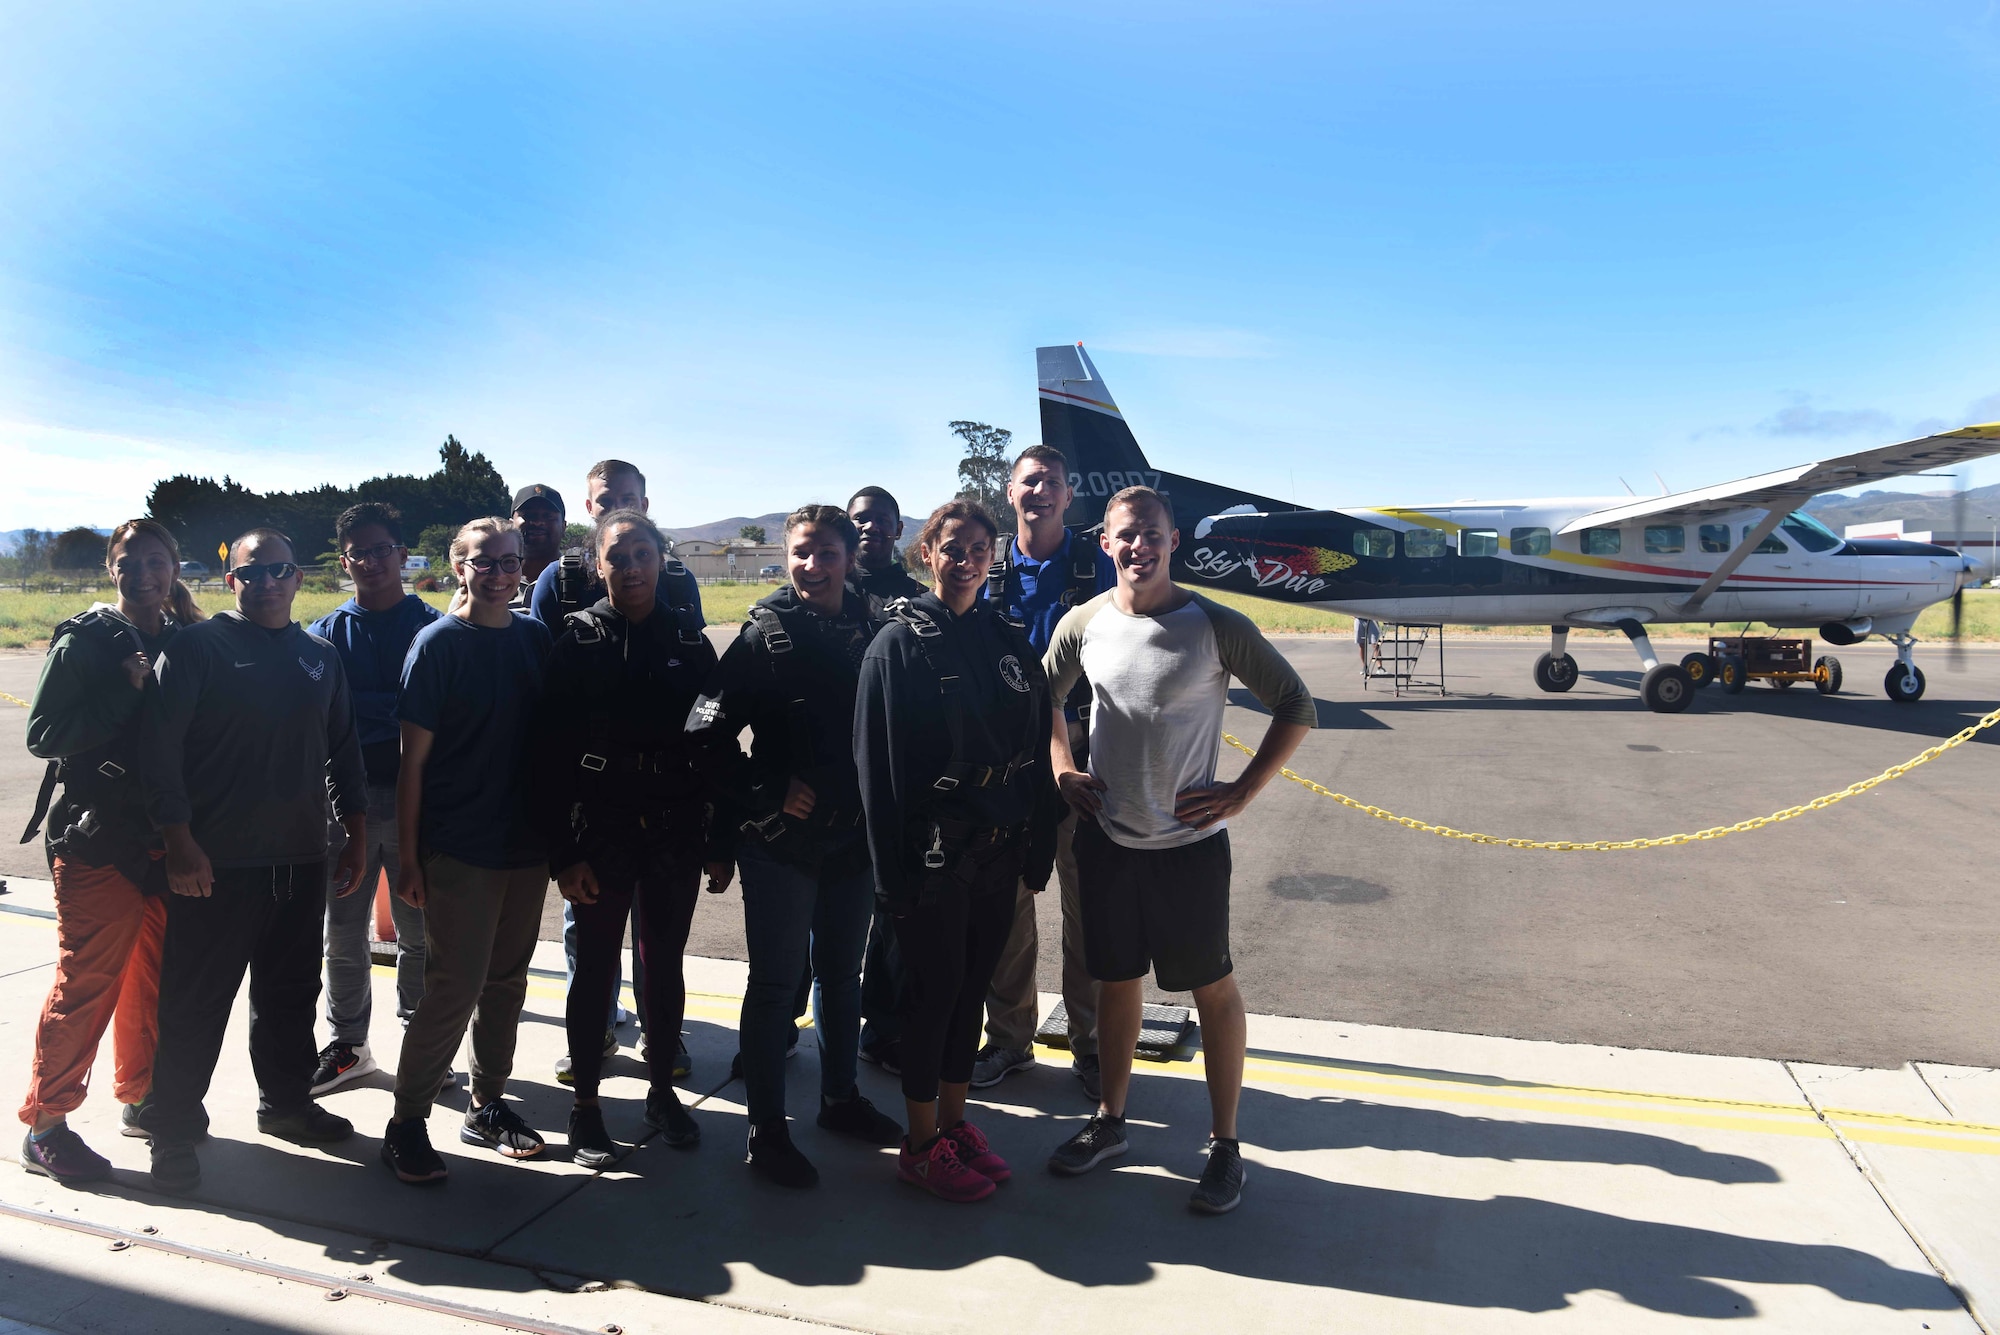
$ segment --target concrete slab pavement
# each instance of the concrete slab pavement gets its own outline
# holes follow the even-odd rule
[[[639,1139],[643,1080],[627,1049],[603,1090],[614,1134],[640,1143],[610,1172],[581,1173],[560,1144],[568,1098],[549,1073],[562,1046],[560,976],[533,981],[512,1093],[553,1142],[546,1161],[511,1165],[456,1142],[453,1108],[440,1108],[431,1131],[454,1176],[436,1191],[401,1187],[374,1161],[389,1081],[374,1076],[325,1100],[358,1124],[355,1140],[326,1154],[258,1137],[241,1028],[233,1032],[209,1102],[215,1125],[199,1196],[177,1201],[149,1192],[144,1144],[116,1135],[116,1110],[100,1092],[74,1120],[120,1172],[106,1190],[82,1193],[0,1166],[0,1275],[0,1316],[64,1330],[107,1329],[147,1293],[165,1296],[157,1329],[317,1329],[331,1307],[309,1282],[242,1273],[217,1260],[107,1253],[19,1210],[255,1259],[334,1283],[366,1270],[379,1292],[443,1299],[515,1328],[751,1330],[776,1317],[874,1331],[1338,1328],[1399,1331],[1666,1330],[1693,1320],[1751,1320],[1797,1332],[1980,1329],[1929,1259],[1990,1310],[1997,1291],[1979,1264],[1994,1250],[1938,1185],[1959,1174],[1990,1202],[2000,1127],[1916,1101],[1908,1084],[1748,1060],[1255,1016],[1243,1119],[1250,1172],[1243,1208],[1221,1220],[1184,1210],[1207,1122],[1200,1058],[1141,1067],[1133,1094],[1134,1151],[1115,1167],[1076,1181],[1046,1176],[1041,1161],[1088,1110],[1060,1052],[977,1099],[977,1117],[1018,1175],[983,1207],[948,1207],[896,1183],[890,1156],[829,1137],[810,1124],[817,1062],[809,1042],[790,1072],[798,1141],[825,1174],[820,1191],[793,1195],[762,1186],[741,1166],[741,1088],[725,1080],[743,965],[690,959],[689,1091],[707,1138],[690,1154]],[[18,1090],[40,998],[53,948],[45,883],[18,882],[1,906],[0,1066]],[[1937,1076],[1972,1103],[1990,1087],[1990,1073],[1945,1071]],[[863,1091],[897,1111],[895,1082],[864,1067]],[[393,1066],[396,1028],[384,1018],[377,1052]],[[387,970],[378,971],[378,1017],[393,1016]],[[399,1329],[453,1329],[419,1310]]]

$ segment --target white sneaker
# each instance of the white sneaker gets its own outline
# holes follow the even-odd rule
[[[335,1042],[322,1049],[312,1080],[311,1094],[315,1097],[325,1094],[351,1081],[379,1070],[367,1043],[353,1045]]]

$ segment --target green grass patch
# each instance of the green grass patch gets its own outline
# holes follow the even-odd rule
[[[0,648],[27,648],[45,645],[54,626],[97,601],[110,601],[111,593],[49,593],[0,590]],[[1203,589],[1203,594],[1245,613],[1267,634],[1352,635],[1353,619],[1345,615],[1227,592]],[[705,584],[702,589],[704,612],[709,623],[726,626],[741,623],[752,603],[779,586],[772,583]],[[2000,590],[1973,590],[1965,596],[1963,638],[1969,642],[2000,642]],[[1648,630],[1659,639],[1704,638],[1711,634],[1739,634],[1743,623],[1657,623]],[[346,600],[347,594],[301,591],[294,606],[296,620],[311,623]],[[1937,641],[1949,635],[1950,605],[1944,604],[1926,610],[1914,629],[1919,639]],[[1536,627],[1450,626],[1453,636],[1535,636]],[[233,607],[233,596],[218,587],[197,594],[198,602],[211,613]],[[1573,637],[1623,639],[1616,630],[1579,630]],[[442,609],[450,599],[446,592],[419,595]],[[1753,625],[1750,633],[1771,633],[1767,627]]]

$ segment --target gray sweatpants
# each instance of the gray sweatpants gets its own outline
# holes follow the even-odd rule
[[[1023,1050],[1031,1048],[1038,1023],[1037,967],[1039,942],[1035,895],[1023,882],[1017,886],[1014,925],[994,973],[987,998],[986,1038],[993,1046]],[[1093,1055],[1097,1050],[1096,1018],[1098,987],[1085,968],[1073,840],[1077,818],[1072,811],[1059,826],[1055,868],[1061,902],[1061,985],[1072,1051],[1076,1056]]]
[[[381,875],[386,871],[391,891],[390,906],[397,937],[397,1013],[407,1023],[422,995],[426,953],[423,911],[396,897],[399,848],[395,785],[370,783],[367,790],[366,833],[368,851],[359,887],[344,896],[335,894],[331,884],[332,868],[347,842],[343,826],[330,821],[327,857],[329,877],[325,938],[327,1023],[332,1043],[362,1044],[368,1040],[372,1016],[372,962],[369,943],[376,889]]]
[[[482,1103],[501,1097],[512,1069],[517,1031],[549,880],[546,865],[498,870],[474,867],[444,854],[424,858],[427,960],[423,996],[405,1031],[395,1081],[395,1113],[398,1118],[427,1117],[470,1021],[471,1031],[471,1088]]]

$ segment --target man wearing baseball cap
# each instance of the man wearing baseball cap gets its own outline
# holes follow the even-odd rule
[[[523,565],[521,585],[524,594],[533,589],[536,577],[559,558],[566,525],[566,510],[561,494],[545,484],[531,484],[523,487],[515,494],[512,511],[520,529]]]

